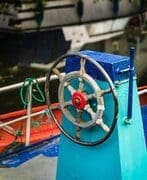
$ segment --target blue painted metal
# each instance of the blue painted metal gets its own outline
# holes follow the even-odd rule
[[[131,47],[133,48],[130,48],[130,63],[129,78],[129,88],[128,93],[129,91],[128,96],[128,109],[127,118],[128,120],[132,118],[132,113],[133,99],[133,82],[134,70],[134,66],[135,52],[135,48]]]
[[[37,143],[34,144],[24,148],[20,149],[19,150],[9,154],[4,154],[0,156],[0,167],[8,167],[6,168],[17,167],[21,165],[21,164],[41,154],[47,157],[54,157],[58,156],[59,142],[59,136],[54,136],[53,138],[47,139],[41,142]]]
[[[121,173],[122,179],[126,180],[129,179],[137,180],[138,179],[143,179],[143,180],[147,179],[146,166],[147,168],[147,154],[145,142],[145,138],[144,134],[143,127],[140,104],[139,102],[137,88],[136,84],[136,80],[133,80],[133,105],[132,118],[129,120],[133,122],[129,125],[124,125],[124,120],[127,115],[127,106],[126,106],[128,98],[128,83],[122,83],[118,88],[117,86],[117,91],[119,98],[119,114],[117,126],[118,134],[119,151],[120,155]]]
[[[115,82],[119,82],[125,80],[129,78],[129,70],[130,66],[129,57],[125,56],[116,55],[105,53],[93,51],[85,50],[87,51],[81,51],[80,53],[88,56],[92,58],[97,62],[104,68],[109,75],[112,81]],[[79,70],[80,66],[79,61],[79,57],[76,58],[71,56],[67,62],[66,67],[66,71],[67,73],[71,71],[78,70]],[[93,77],[94,79],[105,80],[103,76],[100,73],[94,66],[89,63],[86,63],[86,69],[87,73]]]
[[[114,131],[110,138],[102,144],[97,146],[89,147],[82,146],[78,144],[73,143],[63,135],[61,135],[59,154],[58,160],[57,173],[56,179],[59,180],[63,179],[66,180],[90,180],[88,179],[97,180],[106,180],[110,179],[117,180],[136,180],[140,179],[145,180],[147,179],[146,166],[147,168],[147,154],[144,135],[139,102],[137,93],[136,80],[133,80],[133,109],[132,116],[133,122],[131,125],[127,125],[123,122],[127,115],[127,106],[126,106],[128,99],[128,85],[129,73],[125,69],[129,68],[129,57],[126,57],[103,53],[90,51],[83,51],[81,53],[93,58],[103,66],[110,76],[115,83],[119,81],[116,85],[116,89],[119,101],[119,109],[118,122]],[[103,117],[106,124],[111,120],[113,112],[112,111],[113,102],[110,93],[104,97],[105,101],[105,111]],[[91,64],[86,64],[86,71],[95,78],[102,89],[107,84],[96,69],[91,69]],[[72,57],[67,61],[66,68],[67,72],[78,70],[80,66],[77,59]],[[84,136],[90,139],[94,139],[94,137],[100,132],[96,129],[85,130]],[[75,130],[63,115],[63,124],[64,128],[69,130],[73,134]],[[119,73],[121,71],[124,73]]]
[[[141,110],[142,114],[143,122],[144,131],[146,143],[146,148],[147,146],[147,105],[143,106],[142,106]]]

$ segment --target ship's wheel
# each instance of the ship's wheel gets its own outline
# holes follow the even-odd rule
[[[97,62],[93,59],[85,55],[79,53],[64,55],[57,59],[51,68],[47,76],[46,81],[45,87],[46,97],[47,102],[49,111],[53,119],[63,134],[72,141],[82,145],[93,146],[101,143],[108,139],[115,127],[117,121],[118,107],[118,102],[116,93],[114,85],[109,76],[102,66]],[[59,122],[58,118],[54,114],[52,110],[50,92],[50,87],[51,75],[55,74],[59,78],[58,95],[59,107],[68,121],[75,126],[76,131],[75,135],[69,133],[64,127],[63,123]],[[112,94],[114,105],[114,113],[111,125],[107,125],[103,118],[103,114],[105,110],[104,101],[104,94]],[[92,64],[103,76],[105,80],[108,84],[110,88],[101,89],[97,82],[95,81],[93,77],[86,72],[86,64],[88,63]],[[95,126],[99,126],[105,132],[103,136],[95,140],[86,140],[81,137],[80,131],[84,129],[85,130],[94,128]],[[66,61],[67,62],[71,57],[74,58],[79,59],[79,69],[65,74],[63,71],[61,74],[62,69],[59,70],[59,64]]]

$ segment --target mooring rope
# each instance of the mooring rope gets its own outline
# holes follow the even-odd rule
[[[39,85],[38,81],[34,78],[26,78],[20,90],[20,97],[22,102],[24,106],[25,109],[28,104],[30,99],[31,98],[37,101],[38,102],[45,102],[45,98],[43,93],[40,88]],[[31,85],[33,89],[32,93],[32,97],[29,97],[29,89]],[[38,92],[40,97],[38,97],[34,94],[34,90],[36,90],[36,92]],[[26,88],[26,92],[25,90]]]

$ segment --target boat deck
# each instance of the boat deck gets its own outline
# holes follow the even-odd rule
[[[41,154],[37,156],[28,161],[27,161],[20,166],[16,168],[0,168],[0,180],[42,180],[54,180],[56,175],[56,169],[57,161],[57,157],[49,157],[47,158]],[[146,49],[147,35],[140,47],[140,52],[138,56],[137,55],[137,59],[136,63],[138,66],[137,72],[139,76],[138,80],[139,84],[143,85],[143,81],[145,85],[147,80],[146,72],[147,74],[146,67],[147,69],[146,62],[146,57],[147,53]],[[141,65],[144,64],[144,66]]]
[[[0,168],[0,180],[27,180],[25,179],[32,180],[53,180],[55,179],[56,169],[57,161],[57,157],[52,157],[48,158],[44,157],[46,156],[40,155],[38,156],[37,156],[30,161],[25,162],[25,163],[20,166],[16,168]],[[36,169],[36,165],[37,163],[37,167]]]

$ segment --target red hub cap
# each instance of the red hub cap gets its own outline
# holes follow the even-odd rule
[[[72,103],[74,107],[81,110],[84,109],[84,108],[86,104],[86,98],[84,94],[84,93],[79,92],[75,92],[74,94],[73,92],[72,99]]]

